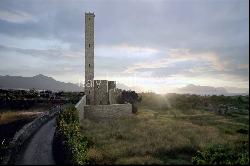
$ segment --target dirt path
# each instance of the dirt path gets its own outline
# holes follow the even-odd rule
[[[23,152],[18,159],[17,158],[16,164],[21,165],[50,165],[55,164],[54,158],[53,157],[52,146],[53,138],[55,130],[55,118],[54,118],[42,126],[35,134],[30,140],[28,144],[24,147]]]

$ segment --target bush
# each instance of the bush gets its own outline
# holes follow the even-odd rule
[[[202,151],[198,151],[192,159],[193,164],[198,165],[205,165],[203,164],[210,165],[218,164],[223,165],[249,165],[249,147],[248,142],[242,142],[234,145],[230,144],[226,144],[220,145],[222,144],[215,145],[211,145],[206,148]]]
[[[168,100],[167,102],[167,98],[164,96],[154,93],[150,92],[152,93],[140,93],[141,99],[142,99],[139,105],[144,107],[152,109],[165,110],[169,109],[170,106]]]
[[[134,91],[132,91],[128,90],[130,91],[123,90],[119,99],[118,98],[118,103],[122,104],[127,103],[133,104],[132,105],[132,113],[136,113],[138,109],[137,108],[137,103],[140,102],[141,102],[142,98]]]
[[[80,126],[79,121],[78,112],[74,106],[72,106],[67,108],[59,114],[56,121],[57,123],[56,131],[55,136],[55,147],[60,154],[60,163],[63,164],[71,164],[84,165],[88,163],[88,160],[86,155],[87,153],[87,149],[89,145],[87,138],[83,136],[80,132]],[[57,154],[57,158],[59,158],[58,156]]]

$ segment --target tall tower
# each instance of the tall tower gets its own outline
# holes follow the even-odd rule
[[[87,105],[94,105],[94,17],[95,17],[94,13],[85,13],[85,89],[86,99]]]

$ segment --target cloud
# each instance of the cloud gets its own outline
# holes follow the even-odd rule
[[[58,78],[63,81],[77,82],[80,78],[84,76],[84,60],[82,51],[62,50],[58,50],[52,49],[48,50],[26,49],[11,47],[0,45],[0,55],[1,61],[6,63],[1,63],[0,68],[0,74],[4,75],[8,74],[11,75],[15,75],[32,76],[40,73]]]
[[[229,62],[228,60],[224,61],[220,59],[219,55],[213,52],[207,52],[197,53],[193,53],[189,50],[185,49],[185,50],[172,49],[174,50],[170,50],[170,58],[172,58],[181,61],[191,61],[189,60],[198,61],[205,61],[209,62],[212,66],[210,66],[216,70],[224,70],[226,69]]]
[[[156,49],[158,48],[145,47],[134,45],[130,45],[126,43],[121,43],[123,44],[111,45],[100,45],[96,47],[96,51],[99,56],[107,57],[111,57],[120,56],[128,58],[132,58],[134,57],[143,59],[153,56],[159,52],[160,51]]]
[[[240,69],[247,69],[249,72],[249,64],[241,64],[237,67]]]
[[[6,21],[13,23],[20,23],[33,22],[37,22],[37,20],[31,15],[23,11],[16,11],[12,12],[8,11],[0,10],[0,19]]]
[[[59,49],[44,49],[46,50],[40,49],[26,49],[14,47],[10,47],[2,45],[0,45],[0,52],[7,52],[7,53],[11,52],[15,52],[19,54],[23,54],[23,56],[29,55],[37,58],[41,58],[50,59],[50,60],[53,58],[57,59],[60,58],[62,59],[67,58],[71,59],[74,58],[79,58],[83,57],[82,52],[78,51],[67,50]],[[0,56],[2,55],[3,57],[3,54],[0,54]]]
[[[138,63],[128,67],[124,72],[127,73],[131,73],[139,71],[137,70],[147,69],[151,70],[152,69],[156,69],[169,67],[174,66],[179,63],[181,62],[185,62],[187,63],[192,62],[197,64],[202,63],[210,64],[210,69],[220,71],[225,70],[229,62],[227,61],[222,62],[219,57],[216,53],[207,52],[203,53],[192,53],[190,50],[186,49],[170,49],[165,51],[166,56],[163,57],[159,59],[157,59],[153,61],[149,61]],[[195,68],[198,65],[194,65]],[[180,67],[182,66],[177,66]]]
[[[5,23],[1,23],[3,27],[0,30],[4,33],[20,36],[34,36],[42,38],[47,38],[52,36],[69,43],[74,47],[81,47],[84,40],[84,17],[83,15],[85,11],[94,11],[96,15],[95,20],[95,24],[96,44],[101,45],[110,45],[126,43],[143,46],[156,47],[185,48],[197,48],[201,47],[212,48],[216,46],[234,45],[236,41],[238,44],[247,42],[248,31],[249,25],[247,24],[248,16],[248,12],[247,1],[243,1],[239,2],[234,0],[217,2],[218,1],[194,1],[190,0],[184,3],[179,1],[174,2],[164,1],[157,1],[157,4],[150,1],[142,1],[138,2],[130,1],[115,1],[109,0],[109,3],[98,1],[74,1],[69,3],[69,1],[60,1],[60,4],[55,1],[20,1],[20,3],[13,3],[3,0],[0,3],[7,7],[25,11],[33,14],[31,15],[40,21],[35,24],[28,24],[24,26],[19,25],[18,34],[14,25]],[[29,3],[31,7],[29,7],[21,4],[25,2]],[[3,28],[8,25],[7,29]]]
[[[0,46],[1,63],[5,59],[5,64],[1,64],[0,73],[17,73],[24,74],[35,72],[51,75],[64,81],[71,80],[77,81],[77,77],[84,75],[84,12],[88,11],[95,12],[95,77],[101,77],[106,74],[115,75],[119,74],[128,79],[135,72],[147,88],[154,87],[153,89],[159,91],[168,89],[164,81],[154,86],[149,77],[164,79],[171,82],[171,86],[175,84],[179,86],[189,83],[201,82],[205,85],[209,82],[226,85],[246,87],[249,80],[249,0],[221,0],[199,1],[195,0],[179,1],[135,1],[131,0],[123,1],[110,0],[106,1],[71,1],[23,0],[18,1],[0,0]],[[18,64],[19,58],[22,64]],[[70,76],[70,72],[75,73]]]
[[[237,81],[249,81],[249,68],[247,64],[234,65],[234,62],[229,59],[222,59],[218,54],[211,52],[193,52],[188,49],[170,49],[165,51],[165,54],[162,53],[162,57],[151,61],[147,60],[143,62],[136,63],[133,65],[127,67],[123,72],[132,74],[135,73],[138,75],[142,75],[153,78],[158,77],[173,77],[173,76],[194,78],[203,77],[204,79],[207,77],[218,79],[225,79]]]

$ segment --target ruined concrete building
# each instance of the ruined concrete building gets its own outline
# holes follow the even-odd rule
[[[110,90],[114,91],[116,89],[116,85],[115,81],[101,80],[94,80],[94,20],[95,16],[94,13],[85,13],[85,84],[86,104],[89,105],[106,105],[110,103],[109,98],[110,94],[109,93]],[[112,102],[113,104],[117,104],[113,101]]]
[[[85,96],[77,103],[76,107],[80,112],[80,119],[87,118],[91,119],[110,118],[115,118],[120,117],[126,115],[130,115],[132,112],[132,108],[131,104],[117,104],[117,100],[121,94],[121,90],[117,89],[115,81],[101,80],[94,80],[94,22],[95,14],[90,12],[85,14]]]

